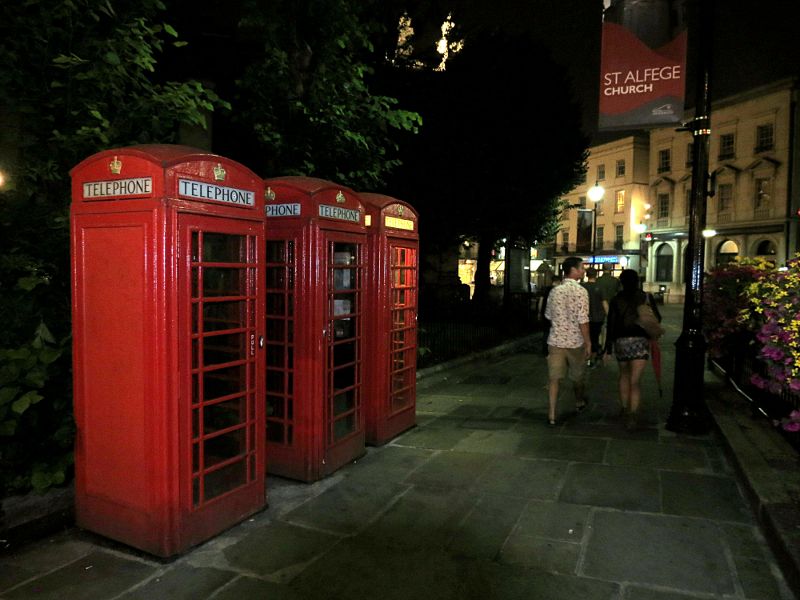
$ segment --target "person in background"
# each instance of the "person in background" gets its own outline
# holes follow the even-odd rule
[[[591,343],[589,333],[589,301],[588,292],[578,283],[583,279],[584,273],[582,258],[571,256],[562,263],[564,282],[551,291],[544,316],[552,322],[548,340],[548,391],[549,403],[548,420],[551,427],[556,425],[556,407],[560,382],[568,373],[574,385],[576,408],[579,412],[587,406],[584,394],[584,376],[586,363],[591,354]]]
[[[542,352],[544,356],[548,356],[548,337],[550,332],[551,324],[550,320],[545,317],[545,313],[550,293],[555,287],[561,284],[562,279],[559,275],[554,275],[551,280],[551,284],[544,287],[542,293],[542,301],[540,311],[540,319],[543,323]]]
[[[603,275],[597,279],[597,287],[600,292],[606,314],[608,313],[610,301],[620,290],[620,280],[613,276],[613,265],[607,263],[603,263]]]
[[[609,306],[605,352],[616,357],[619,367],[619,392],[622,416],[626,416],[626,428],[630,431],[637,429],[641,397],[640,379],[649,358],[650,342],[644,329],[637,324],[639,306],[647,302],[646,294],[639,288],[639,278],[635,270],[625,269],[620,276],[621,291],[612,298]]]
[[[591,362],[591,366],[597,364],[598,359],[601,355],[600,334],[606,318],[606,309],[604,306],[602,295],[597,285],[597,271],[593,266],[586,270],[586,281],[580,284],[587,290],[589,297],[589,331],[592,349]]]

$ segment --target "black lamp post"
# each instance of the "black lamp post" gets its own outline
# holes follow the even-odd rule
[[[595,266],[596,255],[597,219],[597,205],[603,198],[605,194],[605,188],[596,181],[594,186],[588,189],[587,196],[592,203],[593,206],[592,211],[593,212],[592,219],[592,266]]]
[[[711,426],[711,419],[703,397],[706,343],[702,330],[702,293],[704,254],[704,241],[702,235],[706,219],[706,202],[708,198],[710,118],[709,74],[711,45],[710,30],[713,0],[699,0],[699,22],[697,27],[699,46],[698,51],[699,55],[695,104],[695,116],[689,125],[693,136],[693,152],[689,237],[684,274],[685,278],[685,298],[682,331],[676,343],[676,353],[673,402],[666,426],[668,430],[681,433],[700,434],[708,432]]]

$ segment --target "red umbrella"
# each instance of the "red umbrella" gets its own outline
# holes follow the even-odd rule
[[[653,367],[659,390],[659,397],[663,397],[663,392],[661,382],[661,351],[659,343],[657,339],[650,339],[650,354]]]

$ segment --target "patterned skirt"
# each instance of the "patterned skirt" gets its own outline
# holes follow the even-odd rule
[[[649,359],[649,340],[644,337],[622,337],[614,341],[614,350],[615,356],[618,361],[628,361],[640,359]]]

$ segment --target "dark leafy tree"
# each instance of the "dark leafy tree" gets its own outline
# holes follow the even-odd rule
[[[0,332],[0,492],[10,493],[43,488],[63,482],[71,460],[72,435],[69,339],[70,324],[68,208],[70,203],[69,168],[100,149],[137,143],[175,142],[180,125],[205,126],[205,114],[224,103],[197,82],[157,81],[157,57],[167,43],[179,43],[175,30],[160,20],[165,7],[159,0],[113,3],[106,0],[38,0],[0,3],[0,168],[8,179],[0,191],[0,313],[5,317]]]
[[[247,135],[254,134],[257,141],[253,167],[267,175],[304,174],[335,180],[359,189],[376,189],[400,163],[396,134],[405,131],[415,132],[420,123],[418,114],[398,108],[397,99],[372,92],[369,83],[375,62],[384,60],[384,56],[376,56],[372,40],[379,30],[371,12],[379,2],[358,0],[278,0],[271,2],[250,0],[243,14],[242,34],[249,42],[248,59],[251,63],[240,80],[236,108],[237,120]]]

